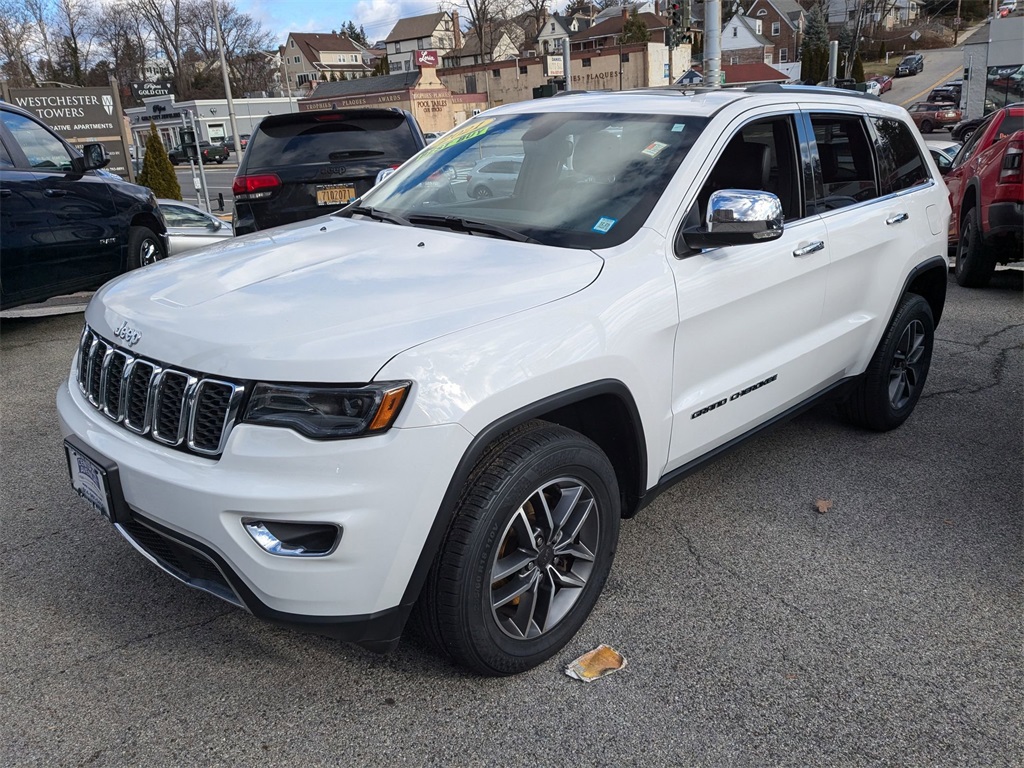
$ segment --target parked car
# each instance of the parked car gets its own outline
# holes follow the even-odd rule
[[[752,87],[686,96],[657,91],[597,92],[491,108],[449,133],[338,213],[233,242],[229,260],[217,247],[119,279],[94,296],[57,407],[73,486],[153,563],[175,577],[267,619],[385,650],[395,646],[411,611],[425,642],[480,675],[514,675],[557,656],[588,618],[610,573],[621,521],[710,460],[813,404],[835,398],[853,425],[878,432],[897,428],[910,416],[925,386],[947,284],[948,196],[905,109],[834,89]],[[513,196],[439,201],[426,179],[441,179],[497,147],[524,158]],[[289,122],[268,129],[280,147],[317,124]],[[244,159],[253,160],[265,137],[256,133]]]
[[[523,156],[491,156],[477,162],[466,176],[467,190],[470,197],[480,199],[496,196],[506,196],[512,193],[522,166]]]
[[[239,146],[243,153],[247,146],[250,138],[250,134],[241,134],[239,138]],[[234,141],[234,134],[223,139],[221,143],[229,149],[229,150],[234,151],[235,142]]]
[[[883,94],[891,90],[893,78],[887,75],[872,75],[869,79],[879,84],[880,90],[880,94]]]
[[[435,141],[443,135],[443,132],[428,132],[424,134],[425,142],[429,145]]]
[[[927,102],[935,102],[952,103],[956,105],[960,105],[961,95],[961,90],[959,87],[945,86],[941,86],[931,90],[926,99]]]
[[[94,288],[123,272],[160,260],[166,253],[166,228],[151,190],[98,172],[110,161],[102,144],[86,144],[80,153],[28,111],[0,101],[0,309],[42,301],[52,297]]]
[[[908,108],[908,112],[922,133],[930,133],[936,128],[948,128],[960,122],[962,113],[956,105],[948,102],[919,102]]]
[[[876,81],[870,79],[857,85],[857,90],[875,96],[881,96],[882,92],[881,85]]]
[[[380,171],[398,166],[425,146],[424,137],[412,115],[405,110],[369,108],[338,111],[316,111],[268,116],[261,121],[247,146],[233,181],[234,207],[234,232],[239,235],[330,213],[365,193],[373,186]]]
[[[198,146],[201,153],[204,164],[213,163],[222,164],[229,158],[229,152],[226,146],[212,144],[206,141],[201,141]],[[189,162],[189,155],[184,146],[179,144],[167,153],[172,165],[176,165]]]
[[[906,56],[896,65],[895,74],[896,77],[910,76],[916,75],[924,70],[924,62],[923,55],[914,53]]]
[[[222,241],[233,236],[232,225],[197,207],[181,201],[168,199],[158,199],[158,204],[167,224],[168,244],[168,255],[172,256],[191,250]]]
[[[943,174],[952,167],[952,162],[961,143],[953,141],[937,141],[927,140],[925,143],[937,166]]]
[[[1002,108],[989,116],[965,142],[944,178],[949,192],[952,215],[949,233],[950,245],[956,247],[955,274],[958,284],[969,287],[983,287],[988,284],[997,265],[1024,260],[1024,177],[1022,173],[1022,158],[1024,154],[1024,105]]]

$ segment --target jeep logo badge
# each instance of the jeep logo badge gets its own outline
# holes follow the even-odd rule
[[[124,341],[128,347],[133,347],[141,340],[141,333],[130,327],[125,320],[114,332],[115,337]]]

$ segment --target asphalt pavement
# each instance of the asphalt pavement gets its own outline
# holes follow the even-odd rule
[[[881,435],[850,429],[825,405],[748,444],[679,484],[623,527],[618,555],[605,593],[580,633],[558,657],[523,675],[500,680],[470,677],[408,638],[388,657],[264,624],[243,611],[183,586],[151,566],[70,490],[53,401],[81,331],[82,315],[0,320],[0,444],[3,449],[0,647],[0,764],[14,766],[396,766],[1020,766],[1024,760],[1022,725],[1022,574],[1024,314],[1021,272],[1004,271],[987,290],[962,290],[952,280],[925,395],[902,429]],[[625,670],[588,685],[564,676],[564,664],[600,643],[611,644],[629,660]]]

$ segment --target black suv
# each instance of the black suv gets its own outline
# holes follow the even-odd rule
[[[97,287],[118,274],[163,258],[166,253],[166,227],[151,190],[96,172],[110,161],[102,144],[86,144],[81,154],[28,111],[0,102],[0,309],[41,301],[56,296]]]
[[[425,139],[413,116],[407,111],[396,109],[354,109],[350,110],[317,111],[267,116],[253,132],[233,182],[235,235],[240,235],[325,214],[344,206],[373,187],[380,172],[398,166],[425,146]]]
[[[895,77],[909,76],[916,75],[924,70],[924,62],[923,55],[919,54],[909,54],[903,58],[896,68],[895,73]]]

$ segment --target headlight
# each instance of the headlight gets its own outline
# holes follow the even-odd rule
[[[291,428],[312,439],[329,439],[353,437],[384,432],[393,425],[412,383],[407,381],[375,383],[360,387],[313,386],[259,383],[255,385],[243,419],[246,423]]]

